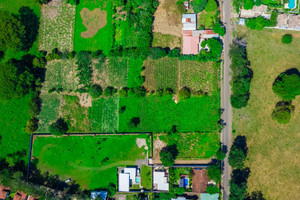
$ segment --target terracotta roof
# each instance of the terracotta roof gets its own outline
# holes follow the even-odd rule
[[[188,54],[198,54],[199,52],[199,45],[200,39],[199,37],[187,36],[183,36],[183,54],[187,55]]]
[[[29,196],[28,200],[38,200],[38,197]]]
[[[1,199],[6,199],[6,198],[10,191],[10,188],[8,187],[6,187],[2,185],[0,185],[0,199],[3,200]]]
[[[205,30],[204,29],[203,34],[217,34],[212,30]]]
[[[206,190],[209,179],[207,175],[207,170],[205,169],[193,169],[192,190],[192,192],[199,193],[206,193]]]
[[[23,193],[22,191],[20,192],[18,191],[15,195],[13,199],[14,200],[26,200],[27,194]]]
[[[183,30],[182,33],[183,31],[183,36],[192,36],[193,32],[192,30]]]

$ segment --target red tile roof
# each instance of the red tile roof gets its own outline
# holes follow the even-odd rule
[[[0,185],[0,199],[6,199],[6,198],[10,191],[10,188],[8,187],[6,187],[2,185]]]
[[[203,34],[217,34],[212,30],[204,30]]]
[[[30,196],[28,200],[38,200],[38,197],[36,197]]]
[[[14,200],[26,200],[27,194],[23,193],[22,191],[20,192],[18,191],[15,195],[13,199]]]
[[[192,192],[199,193],[206,193],[206,190],[209,179],[207,175],[207,170],[205,169],[193,169],[192,190]]]
[[[199,52],[199,47],[200,39],[199,37],[187,36],[183,36],[183,54],[198,54]]]
[[[183,30],[183,36],[192,36],[193,32],[192,30]]]

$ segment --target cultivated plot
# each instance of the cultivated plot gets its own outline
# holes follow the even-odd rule
[[[66,3],[66,0],[54,0],[42,7],[40,28],[39,33],[39,49],[41,50],[50,51],[55,48],[57,48],[61,51],[72,51],[73,49],[74,34],[75,22],[75,16],[76,6],[71,5]]]
[[[131,165],[135,165],[136,160],[145,159],[150,148],[150,138],[148,134],[143,134],[141,135],[113,135],[91,136],[73,136],[56,138],[50,137],[37,137],[34,142],[33,151],[33,158],[38,160],[37,167],[44,173],[48,172],[52,175],[58,175],[61,180],[64,181],[68,179],[74,180],[78,185],[79,183],[81,189],[85,189],[106,188],[111,183],[117,185],[117,167]],[[143,147],[138,142],[140,139],[145,140]],[[57,156],[58,153],[61,156]]]

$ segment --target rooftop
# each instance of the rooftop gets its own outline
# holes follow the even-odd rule
[[[199,193],[205,193],[206,191],[207,186],[209,179],[207,175],[207,170],[205,169],[193,169],[193,175],[192,188],[192,192]]]
[[[153,183],[156,189],[159,190],[164,191],[168,191],[169,189],[168,177],[167,176],[165,171],[154,171],[153,176]]]
[[[27,194],[26,194],[21,191],[20,193],[19,191],[17,192],[16,193],[14,196],[13,200],[26,200],[27,198]]]
[[[218,200],[219,198],[219,194],[215,194],[211,195],[207,193],[201,193],[200,195],[200,199],[203,200]]]
[[[0,199],[6,199],[6,198],[8,195],[10,191],[10,188],[8,187],[6,187],[2,185],[0,185]]]
[[[127,173],[119,173],[118,178],[118,190],[121,192],[129,192],[130,182],[130,175]]]

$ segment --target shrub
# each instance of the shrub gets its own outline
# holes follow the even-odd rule
[[[288,101],[294,99],[295,99],[296,96],[300,94],[300,74],[298,70],[296,69],[291,69],[295,71],[291,72],[286,72],[282,73],[278,76],[273,84],[273,86],[272,88],[274,93],[279,96],[283,99]]]
[[[213,194],[219,193],[220,191],[221,190],[217,187],[212,185],[208,185],[206,189],[206,192],[212,195]]]
[[[243,166],[244,168],[244,162],[246,158],[248,149],[247,150],[246,140],[245,136],[237,136],[234,141],[230,150],[229,156],[228,159],[229,164],[234,168],[241,169]]]
[[[221,179],[221,167],[219,163],[215,163],[213,164],[207,168],[207,174],[210,179],[210,180],[214,180],[217,184],[220,183]]]
[[[164,147],[160,152],[160,159],[163,165],[163,166],[168,167],[172,167],[175,162],[176,157],[178,156],[178,152],[177,147],[176,145],[171,145]]]
[[[176,48],[172,49],[170,52],[169,50],[168,56],[171,57],[179,57],[180,55],[180,49],[179,48]]]
[[[176,195],[180,195],[184,194],[185,190],[183,187],[178,187],[180,188],[175,188],[175,193]]]
[[[68,125],[62,118],[59,118],[56,122],[52,123],[49,128],[49,132],[54,135],[60,136],[66,134],[67,131],[69,130]]]
[[[53,49],[51,53],[47,54],[45,58],[46,58],[47,61],[51,61],[56,59],[57,60],[62,58],[62,53],[56,48],[54,49]]]
[[[213,28],[213,30],[214,32],[219,34],[220,36],[224,36],[226,32],[225,29],[225,27],[222,27],[220,23],[218,22],[216,22]]]
[[[43,69],[45,67],[46,63],[46,62],[45,58],[39,58],[35,57],[32,62],[33,66],[37,68]]]
[[[270,21],[270,25],[271,27],[275,27],[277,24],[278,11],[277,10],[273,10],[271,14]]]
[[[33,133],[38,129],[38,119],[34,117],[33,117],[27,121],[26,124],[25,129],[24,127],[25,132],[32,134]]]
[[[207,0],[194,0],[192,1],[191,2],[191,6],[192,6],[195,13],[198,13],[204,10],[208,2]]]
[[[285,124],[289,123],[291,117],[291,113],[294,111],[294,107],[291,103],[291,101],[287,102],[283,101],[277,103],[275,108],[272,113],[272,119],[276,120],[278,123]]]
[[[75,58],[76,54],[76,52],[74,51],[70,52],[69,51],[67,55],[68,59],[72,59]]]
[[[114,87],[110,86],[109,86],[107,87],[106,87],[104,91],[104,95],[107,97],[111,97],[113,94],[117,92],[117,91]]]
[[[202,62],[211,61],[218,61],[221,55],[222,49],[223,48],[221,43],[218,39],[214,38],[212,38],[202,42],[201,44],[202,48],[205,48],[206,44],[208,46],[209,50],[203,49],[200,52],[197,58],[197,60]]]
[[[216,156],[218,160],[224,160],[226,156],[226,152],[225,154],[221,149],[221,148],[217,151]]]
[[[282,43],[286,44],[290,44],[291,43],[293,38],[291,34],[286,34],[282,36]]]
[[[0,62],[4,57],[5,53],[2,51],[0,51]]]
[[[244,9],[249,10],[251,10],[254,6],[254,1],[252,0],[245,0],[244,3]]]
[[[140,118],[138,117],[134,117],[130,120],[129,125],[130,127],[135,128],[140,124]]]
[[[149,53],[149,57],[152,59],[157,59],[167,56],[166,50],[159,47],[152,47]]]
[[[125,98],[129,97],[128,96],[128,94],[129,88],[125,87],[124,87],[120,90],[119,91],[119,96]]]
[[[92,85],[89,90],[89,95],[93,98],[99,98],[102,94],[102,89],[100,85]]]
[[[251,29],[262,30],[264,27],[269,26],[270,26],[270,21],[261,16],[257,16],[259,17],[248,19],[246,22],[246,26],[250,28]]]
[[[107,188],[108,195],[109,197],[113,197],[116,193],[117,192],[116,187],[116,185],[112,183],[110,183]]]
[[[179,92],[179,99],[181,100],[185,100],[190,98],[191,94],[191,92],[189,88],[185,87],[184,87],[180,89]]]
[[[180,0],[176,2],[177,8],[180,12],[182,14],[184,14],[186,11],[186,9],[184,5],[184,1]]]
[[[130,88],[129,91],[129,95],[132,95],[136,97],[145,97],[147,93],[147,90],[142,86],[138,87]]]
[[[81,90],[78,91],[85,92],[88,90],[91,84],[91,80],[93,71],[90,65],[91,65],[91,59],[90,52],[82,51],[76,54],[77,60],[76,65],[77,63],[77,70],[76,68],[77,74],[78,79],[79,77],[79,85],[83,85],[83,89],[82,87]]]
[[[29,109],[28,111],[30,116],[33,117],[37,117],[39,114],[41,110],[41,99],[39,97],[37,92],[34,92],[32,95],[32,96],[29,102]]]
[[[257,7],[258,6],[262,5],[263,1],[261,0],[255,0],[254,3]]]
[[[205,6],[205,11],[210,12],[216,11],[218,7],[217,4],[218,3],[214,0],[208,0],[207,3],[206,8]]]

